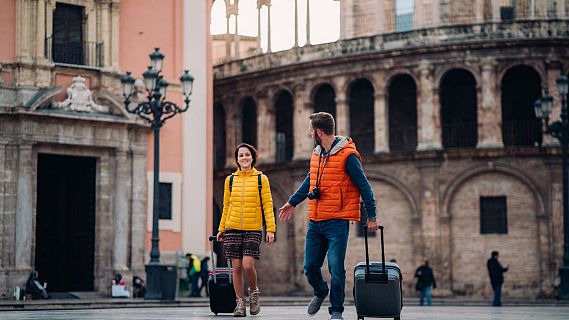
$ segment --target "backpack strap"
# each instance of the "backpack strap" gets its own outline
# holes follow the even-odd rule
[[[262,174],[258,175],[258,189],[260,202],[262,214],[263,219],[264,217],[264,212],[262,200]]]
[[[229,187],[230,195],[232,191],[233,179],[234,181],[234,175],[230,175]]]

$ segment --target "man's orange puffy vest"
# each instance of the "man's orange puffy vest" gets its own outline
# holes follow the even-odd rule
[[[360,193],[358,188],[352,181],[345,169],[345,166],[348,156],[355,153],[361,162],[361,157],[356,149],[355,145],[350,138],[342,137],[340,141],[333,147],[328,157],[320,156],[321,147],[317,146],[312,154],[310,164],[310,192],[315,188],[319,166],[321,179],[319,189],[321,194],[320,199],[308,200],[308,215],[310,220],[316,221],[320,221],[332,219],[341,219],[353,221],[360,221]]]

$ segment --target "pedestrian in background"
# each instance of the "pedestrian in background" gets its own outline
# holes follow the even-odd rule
[[[260,312],[259,290],[257,286],[257,273],[254,266],[255,260],[260,258],[260,248],[263,226],[262,219],[263,215],[266,223],[266,234],[265,241],[269,245],[273,242],[276,229],[269,179],[254,167],[257,160],[257,150],[249,144],[243,143],[236,147],[234,155],[238,169],[226,178],[224,190],[224,201],[222,217],[218,228],[217,241],[223,241],[225,256],[231,259],[233,270],[233,284],[237,299],[233,316],[238,317],[246,317],[246,309],[242,274],[246,272],[248,285],[250,314],[255,315]]]
[[[416,290],[420,292],[420,305],[423,306],[426,299],[428,307],[432,305],[431,292],[432,289],[436,288],[436,283],[433,271],[429,264],[428,259],[425,259],[423,264],[416,269],[415,276],[417,279]]]
[[[502,288],[504,281],[503,273],[508,272],[508,266],[503,267],[498,260],[499,256],[499,251],[492,251],[490,259],[489,258],[487,262],[487,266],[491,283],[494,293],[494,297],[493,301],[492,306],[501,306],[501,294]]]

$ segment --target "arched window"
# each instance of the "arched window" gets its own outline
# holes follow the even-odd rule
[[[351,86],[348,94],[349,100],[350,134],[350,136],[356,144],[358,151],[362,154],[373,154],[375,145],[374,114],[374,90],[372,85],[367,79],[361,79],[354,82]]]
[[[328,84],[323,84],[315,89],[313,96],[313,100],[314,112],[327,112],[331,114],[336,121],[336,104],[335,99],[336,95],[334,89]]]
[[[477,104],[476,81],[472,74],[468,71],[463,69],[454,69],[449,71],[443,76],[440,86],[441,119],[442,127],[442,142],[444,148],[475,148],[477,143]]]
[[[287,91],[283,90],[277,95],[275,100],[276,120],[276,161],[279,162],[291,161],[293,157],[293,99],[291,94]]]
[[[226,119],[224,107],[221,103],[215,103],[214,106],[214,164],[214,170],[219,170],[224,168],[226,159]]]
[[[242,129],[242,142],[247,143],[256,147],[257,147],[257,109],[255,101],[250,97],[246,97],[242,104],[242,115],[241,119]]]
[[[416,151],[417,143],[417,89],[414,79],[408,75],[398,75],[391,82],[388,89],[389,141],[389,147],[391,152],[406,151]]]
[[[542,136],[541,123],[535,116],[534,103],[541,95],[541,79],[538,73],[531,67],[524,65],[518,65],[508,70],[502,79],[501,85],[502,91],[502,127],[503,141],[505,146],[534,146],[541,145],[542,141]]]

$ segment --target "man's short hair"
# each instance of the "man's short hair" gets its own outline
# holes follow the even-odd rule
[[[491,256],[493,258],[497,257],[499,254],[499,252],[497,251],[492,251]]]
[[[333,117],[330,113],[324,112],[319,112],[311,114],[309,118],[311,122],[312,127],[314,130],[319,129],[323,131],[327,135],[333,135],[335,131],[335,122]]]

